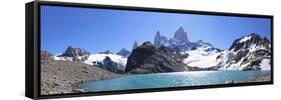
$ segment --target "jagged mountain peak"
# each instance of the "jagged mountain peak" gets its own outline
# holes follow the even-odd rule
[[[219,62],[218,65],[219,66],[224,70],[266,70],[270,69],[270,62],[269,60],[271,56],[271,46],[270,41],[265,37],[261,37],[259,34],[255,33],[251,33],[253,34],[246,35],[239,38],[234,41],[228,51],[226,51],[223,55],[223,56],[218,57]],[[267,66],[261,65],[265,63],[265,61]]]
[[[156,34],[157,37],[160,37],[160,31],[157,31]]]
[[[69,53],[70,53],[77,56],[89,55],[91,53],[82,48],[75,48],[71,46],[68,46],[68,47],[65,52],[66,54]],[[71,56],[71,55],[70,54],[70,56]]]
[[[71,46],[68,46],[66,50],[60,55],[58,56],[61,57],[70,57],[73,59],[71,60],[79,61],[83,61],[87,59],[89,56],[90,54],[91,53],[82,48],[75,48]]]
[[[136,49],[138,46],[138,44],[136,40],[133,44],[132,50]]]
[[[261,36],[256,33],[252,33],[252,34],[244,36],[243,36],[239,38],[234,41],[229,49],[229,50],[236,51],[242,49],[257,48],[262,48],[269,49],[270,47],[270,41],[265,37],[262,38]]]
[[[157,31],[155,36],[154,39],[154,45],[158,48],[162,45],[161,42],[161,40],[160,31]]]
[[[160,31],[157,31],[154,39],[154,45],[156,48],[160,48],[162,45],[167,46],[169,46],[169,42],[167,38],[165,36],[161,36]]]
[[[174,40],[175,39],[182,43],[189,42],[187,35],[188,34],[184,31],[183,27],[181,27],[175,32],[174,36]]]
[[[174,38],[168,39],[164,36],[161,35],[160,31],[157,31],[155,36],[154,39],[154,45],[156,48],[160,48],[162,46],[168,47],[176,50],[179,51],[185,52],[193,49],[193,50],[198,48],[202,46],[203,46],[207,47],[205,46],[211,47],[211,49],[218,49],[216,50],[220,51],[219,49],[215,48],[212,44],[205,42],[202,40],[198,40],[197,42],[193,42],[189,41],[189,40],[186,33],[183,28],[184,27],[179,27],[176,31],[174,35]]]
[[[99,52],[99,54],[114,54],[109,50],[107,50],[103,52]]]
[[[128,50],[124,48],[123,48],[117,53],[115,54],[120,55],[124,57],[128,57],[129,56],[131,52]]]
[[[154,48],[153,44],[149,41],[144,42],[141,46],[142,47]]]

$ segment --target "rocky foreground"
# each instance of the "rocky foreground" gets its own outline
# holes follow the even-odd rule
[[[258,77],[257,78],[246,81],[237,81],[229,80],[225,81],[225,84],[231,84],[242,83],[246,83],[259,82],[267,82],[271,81],[271,73],[269,73],[262,76]]]
[[[104,70],[95,66],[93,66],[79,62],[80,61],[60,61],[50,60],[44,59],[46,60],[41,61],[41,94],[43,95],[58,94],[74,93],[81,92],[86,92],[78,88],[80,87],[77,84],[82,83],[87,81],[102,80],[109,79],[120,76],[120,74],[118,74]]]
[[[266,82],[271,81],[271,73],[269,73],[263,76],[261,76],[255,79],[253,79],[247,82]]]

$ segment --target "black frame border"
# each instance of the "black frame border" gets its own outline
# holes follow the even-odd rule
[[[274,48],[273,41],[273,15],[248,14],[237,13],[215,12],[205,11],[187,10],[173,9],[159,8],[137,7],[130,6],[110,5],[80,3],[60,2],[50,1],[34,1],[34,62],[33,64],[38,66],[39,67],[34,66],[34,99],[39,99],[60,98],[74,97],[89,96],[107,95],[118,94],[127,94],[136,93],[153,92],[168,91],[183,90],[204,89],[215,88],[230,87],[245,86],[264,85],[273,84],[274,80],[273,79],[274,74],[273,73],[274,59],[273,46]],[[40,26],[40,6],[42,5],[60,6],[67,7],[92,8],[108,9],[119,10],[139,11],[158,12],[171,13],[192,14],[204,15],[219,16],[244,17],[255,18],[267,18],[271,20],[271,53],[272,51],[271,61],[272,65],[271,66],[271,81],[265,82],[255,82],[248,83],[226,84],[209,85],[197,86],[193,86],[175,87],[159,88],[139,89],[129,90],[107,91],[98,92],[76,93],[65,94],[45,95],[41,95],[40,78],[41,78],[40,69],[40,51],[41,47]]]

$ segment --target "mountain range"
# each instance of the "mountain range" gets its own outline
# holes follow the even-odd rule
[[[261,37],[256,33],[254,33],[237,38],[228,49],[225,50],[217,48],[210,43],[200,40],[193,42],[189,40],[187,32],[185,32],[183,27],[179,27],[174,33],[174,37],[169,39],[161,34],[160,31],[157,31],[152,44],[149,40],[145,42],[140,45],[134,41],[132,50],[127,50],[124,48],[120,49],[120,51],[115,54],[110,52],[109,50],[101,52],[95,54],[91,54],[87,50],[80,48],[74,48],[70,46],[61,54],[54,55],[48,54],[53,56],[54,60],[62,60],[77,61],[85,63],[90,65],[94,65],[106,70],[113,72],[120,73],[153,73],[185,71],[216,70],[246,70],[244,71],[253,70],[270,70],[271,62],[271,44],[269,40],[265,37]]]

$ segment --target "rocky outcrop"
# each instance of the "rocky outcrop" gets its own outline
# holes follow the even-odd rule
[[[104,60],[100,62],[95,62],[97,63],[96,66],[97,66],[108,71],[116,73],[124,73],[125,68],[124,65],[121,64],[113,61],[110,57],[106,56]]]
[[[124,48],[123,48],[117,53],[115,54],[120,55],[127,58],[128,57],[130,57],[128,56],[132,53]]]
[[[271,59],[271,46],[270,41],[266,38],[261,38],[258,34],[254,33],[253,34],[247,35],[235,40],[232,44],[228,51],[224,53],[217,57],[218,62],[219,60],[218,66],[221,66],[221,69],[226,70],[246,70],[244,71],[253,70],[261,70],[266,69],[266,70],[270,69],[271,64],[272,63],[268,60]],[[265,65],[261,65],[263,61],[264,59],[265,61]]]
[[[174,35],[174,39],[178,40],[180,43],[185,43],[189,42],[189,40],[187,36],[187,34],[184,30],[183,27],[180,27],[175,33]]]
[[[140,74],[151,73],[174,72],[185,71],[186,69],[186,65],[179,60],[173,58],[173,55],[169,55],[169,53],[165,53],[165,51],[155,48],[150,42],[146,42],[139,46],[138,48],[134,49],[132,53],[129,57],[127,61],[126,70],[124,70],[128,73]]]
[[[70,58],[74,61],[83,61],[87,60],[90,54],[91,53],[85,50],[86,49],[78,48],[74,48],[70,46],[65,50],[66,51],[62,54],[57,56],[60,57],[66,57]]]

